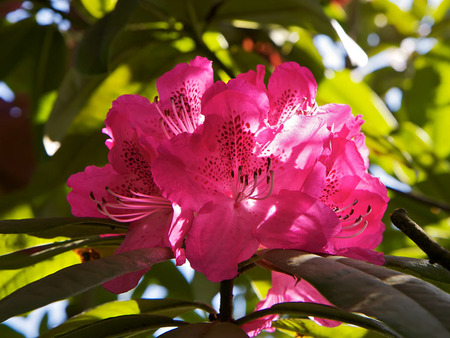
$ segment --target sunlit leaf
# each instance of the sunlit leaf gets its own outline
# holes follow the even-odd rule
[[[349,71],[342,71],[334,74],[332,78],[323,80],[318,87],[318,95],[317,99],[321,104],[330,103],[334,103],[347,104],[352,108],[352,112],[356,115],[361,114],[366,122],[362,127],[367,134],[376,136],[389,134],[398,124],[396,120],[380,98],[363,82],[355,82],[351,77]]]
[[[114,9],[117,0],[81,0],[81,2],[86,10],[90,13],[89,14],[96,18],[100,18]]]
[[[68,332],[80,327],[97,322],[101,320],[113,317],[128,315],[149,314],[169,317],[173,318],[185,312],[194,310],[199,308],[209,312],[216,312],[212,308],[207,305],[202,303],[169,299],[134,299],[127,301],[116,301],[107,303],[87,311],[68,320],[59,326],[50,330],[41,336],[41,338],[49,338],[63,333]]]
[[[23,287],[28,284],[52,274],[63,268],[79,263],[81,258],[72,252],[66,252],[31,266],[16,270],[5,270],[0,273],[0,299]]]
[[[57,242],[29,248],[0,256],[0,269],[5,270],[22,268],[52,257],[67,251],[87,245],[92,246],[102,244],[115,244],[118,246],[121,242],[123,236],[113,236],[107,237],[91,236],[86,238]]]
[[[0,302],[0,322],[11,317],[34,309],[48,304],[54,301],[60,300],[80,293],[121,275],[146,268],[161,261],[169,259],[173,257],[172,250],[165,248],[149,248],[145,249],[140,249],[111,256],[68,267],[44,278],[27,285],[4,298]]]
[[[231,337],[236,338],[243,338],[248,337],[246,333],[240,328],[238,326],[231,323],[223,322],[217,322],[213,323],[200,323],[187,325],[177,329],[167,332],[159,337],[166,338],[176,338],[180,337],[187,338],[227,338]]]
[[[320,337],[318,338],[327,337],[352,338],[363,338],[368,332],[368,330],[359,327],[346,325],[343,324],[337,327],[331,328],[319,325],[310,320],[300,319],[281,319],[273,322],[272,326],[283,331],[292,332],[298,335],[303,336]],[[381,337],[384,336],[371,331],[371,334]]]
[[[450,310],[450,295],[429,284],[411,276],[392,271],[388,269],[352,259],[332,256],[326,258],[293,250],[264,250],[257,253],[261,257],[277,267],[300,278],[303,278],[315,287],[333,304],[351,312],[359,312],[377,318],[402,335],[407,336],[423,335],[429,337],[441,337],[449,334],[450,329],[446,327],[449,323],[446,315]]]
[[[60,142],[66,134],[67,130],[76,116],[89,99],[96,88],[107,76],[103,74],[97,75],[87,75],[79,73],[76,69],[72,69],[67,72],[60,88],[59,89],[57,98],[53,107],[49,118],[45,126],[45,133],[51,140]]]
[[[150,331],[151,330],[162,327],[168,327],[185,325],[185,322],[173,319],[169,317],[154,315],[146,315],[142,314],[140,315],[128,315],[109,318],[90,324],[84,326],[59,336],[60,337],[68,338],[91,337],[122,337],[134,333]]]
[[[322,9],[318,2],[310,0],[303,1],[289,0],[283,0],[275,2],[270,0],[264,0],[258,1],[256,8],[253,2],[247,1],[232,0],[224,2],[219,8],[213,21],[230,21],[237,20],[255,22],[257,26],[249,24],[247,28],[257,28],[269,24],[275,24],[285,26],[299,26],[310,29],[313,29],[319,32],[333,36],[334,32],[332,28],[328,17],[324,14]]]

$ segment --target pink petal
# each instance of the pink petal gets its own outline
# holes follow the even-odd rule
[[[250,258],[254,253],[258,247],[258,243],[252,235],[252,232],[257,224],[259,218],[242,206],[235,207],[231,200],[216,203],[210,203],[201,209],[197,215],[187,235],[186,242],[186,256],[193,268],[205,274],[210,281],[215,282],[234,278],[238,272],[238,263]]]
[[[87,166],[84,171],[71,175],[66,184],[73,189],[67,196],[67,200],[71,206],[73,215],[79,217],[106,217],[97,210],[97,203],[92,200],[90,196],[92,192],[94,196],[99,202],[103,198],[109,201],[114,201],[113,197],[106,191],[105,187],[110,187],[114,189],[116,186],[120,186],[125,181],[123,176],[120,175],[115,172],[110,164],[105,165],[107,166],[101,168],[94,166]]]
[[[283,302],[310,302],[327,305],[333,305],[324,297],[310,284],[304,280],[298,280],[291,276],[282,273],[272,272],[272,287],[263,301],[259,302],[255,310],[260,310],[269,308],[273,305]],[[270,328],[273,320],[277,319],[277,315],[272,315],[270,316],[266,316],[246,324],[242,327],[251,338],[256,335],[264,329]],[[335,327],[340,325],[340,322],[324,319],[312,317],[315,322],[323,326],[330,327]]]
[[[255,235],[262,245],[269,248],[290,249],[295,249],[313,252],[321,252],[323,247],[328,241],[333,236],[340,230],[340,223],[334,212],[327,206],[316,199],[309,196],[299,191],[294,191],[282,190],[279,194],[271,196],[266,203],[272,203],[272,207],[266,217],[257,228]]]
[[[203,57],[198,56],[188,63],[180,63],[170,71],[166,73],[158,79],[156,84],[160,98],[162,110],[167,109],[171,110],[172,106],[171,99],[174,99],[177,109],[183,109],[180,99],[180,94],[183,95],[184,104],[189,114],[197,125],[201,122],[201,99],[206,90],[213,85],[213,75],[212,62]]]
[[[344,248],[336,251],[336,256],[342,256],[351,258],[365,261],[373,264],[380,265],[384,265],[385,261],[383,253],[373,251],[373,250],[357,247],[350,247],[348,248]]]
[[[273,140],[270,140],[265,134],[257,136],[257,142],[261,144],[266,144],[261,150],[261,155],[271,156],[276,177],[276,184],[274,193],[283,188],[288,188],[292,190],[300,188],[320,157],[324,154],[328,152],[329,145],[331,138],[331,134],[326,127],[323,120],[314,116],[300,116],[294,116],[285,123],[282,129],[276,132]],[[298,171],[292,170],[292,168],[302,170]],[[299,175],[300,171],[303,174]]]
[[[142,146],[146,147],[146,151],[154,154],[153,157],[155,156],[154,148],[156,148],[162,140],[167,139],[160,125],[161,116],[156,109],[155,104],[150,103],[148,99],[138,95],[122,95],[114,101],[105,121],[104,133],[112,138],[106,142],[109,149],[113,148],[114,139],[119,137],[123,139],[136,133],[139,137]]]
[[[131,251],[136,249],[158,247],[171,247],[168,238],[168,232],[172,216],[171,210],[166,212],[159,212],[138,221],[131,223],[128,231],[124,240],[114,254]],[[151,264],[147,268],[120,276],[103,284],[106,289],[114,293],[121,293],[129,291],[137,285],[140,279],[151,267]]]
[[[361,115],[356,116],[356,117],[352,114],[350,106],[341,104],[326,104],[328,105],[321,106],[319,110],[318,115],[325,119],[330,129],[340,137],[346,138],[350,140],[361,133],[361,126],[364,122]]]
[[[266,92],[266,87],[264,82],[265,72],[265,66],[263,65],[257,65],[256,72],[251,70],[246,73],[242,73],[237,75],[235,80],[231,79],[229,83],[237,80],[238,81],[244,81],[260,89],[261,91]]]
[[[211,180],[202,170],[203,160],[208,151],[204,146],[201,135],[184,133],[176,136],[165,142],[158,148],[159,156],[152,165],[152,169],[153,177],[157,185],[162,189],[164,196],[173,202],[188,210],[197,211],[205,204],[213,200],[218,193],[215,180]]]
[[[314,104],[317,90],[317,85],[313,75],[306,67],[300,67],[296,62],[286,62],[276,68],[269,80],[268,86],[268,90],[270,102],[270,112],[268,121],[270,125],[281,125],[300,109],[306,109]]]

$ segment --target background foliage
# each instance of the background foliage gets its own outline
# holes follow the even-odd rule
[[[101,225],[90,227],[89,233],[77,233],[77,224],[67,225],[70,209],[65,199],[68,189],[65,184],[67,177],[91,164],[106,165],[107,153],[101,128],[112,101],[121,94],[136,93],[154,100],[156,79],[177,64],[201,55],[213,60],[216,79],[227,80],[262,63],[270,73],[282,61],[296,61],[313,72],[318,83],[318,103],[348,103],[355,114],[362,114],[366,122],[363,126],[370,152],[371,170],[375,176],[382,174],[389,189],[390,202],[384,220],[387,225],[384,240],[379,249],[387,254],[419,258],[427,258],[407,237],[392,227],[387,215],[400,206],[444,247],[450,248],[449,210],[450,164],[450,1],[390,1],[242,0],[132,0],[14,1],[0,2],[0,80],[10,88],[0,101],[0,218],[5,219],[59,217],[51,227],[48,223],[16,233],[1,227],[0,254],[7,254],[46,243],[65,242],[32,249],[43,255],[37,257],[26,250],[15,256],[0,256],[0,299],[33,281],[80,262],[76,248],[94,247],[104,257],[111,255],[118,240],[100,241]],[[181,300],[176,305],[185,320],[201,322],[203,314],[185,311],[198,308],[192,301],[210,303],[218,291],[217,286],[207,281],[203,275],[196,273],[190,281],[169,261],[154,266],[130,297],[140,299],[149,284],[164,286],[167,297]],[[240,315],[251,312],[262,294],[270,287],[269,272],[261,269],[250,271],[236,280],[235,295]],[[339,327],[335,329],[322,328],[306,320],[284,319],[275,324],[284,332],[313,333],[318,336],[363,337],[375,334],[359,328]],[[70,298],[66,312],[69,317],[82,311],[115,300],[116,296],[96,287]],[[96,308],[98,318],[141,313],[133,308],[138,301],[114,306],[114,311],[104,308]],[[22,336],[5,325],[0,325],[0,335]],[[437,285],[448,292],[450,285],[449,277],[443,277]],[[41,334],[46,331],[48,317],[44,317],[40,325]],[[286,334],[278,331],[272,335],[282,337]]]

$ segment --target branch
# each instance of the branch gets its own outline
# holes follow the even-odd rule
[[[429,259],[431,264],[437,263],[450,271],[450,252],[441,246],[433,239],[417,224],[408,217],[406,210],[402,209],[396,209],[390,217],[393,224],[412,240],[416,243],[418,247],[426,253]]]
[[[234,279],[225,280],[220,283],[220,307],[219,320],[222,322],[233,322],[234,320],[232,316],[233,308],[233,289]]]

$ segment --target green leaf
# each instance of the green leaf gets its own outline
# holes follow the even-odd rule
[[[115,9],[111,12],[107,14],[97,22],[87,31],[79,45],[75,57],[75,66],[80,72],[90,74],[97,74],[107,72],[108,57],[110,45],[117,33],[123,29],[136,6],[138,2],[137,0],[119,0],[116,5]]]
[[[64,38],[56,25],[42,26],[41,38],[39,42],[37,55],[35,57],[35,65],[34,69],[32,97],[37,105],[41,99],[45,100],[44,96],[52,91],[56,91],[60,85],[65,73],[67,66],[67,50]],[[51,109],[42,104],[39,112],[35,106],[37,115],[35,119],[41,123],[47,119]]]
[[[14,338],[24,338],[25,336],[14,330],[6,325],[2,324],[1,326],[0,324],[0,335],[1,337]]]
[[[102,82],[106,78],[106,74],[92,75],[82,74],[75,69],[70,69],[66,74],[59,89],[57,97],[45,126],[44,132],[51,140],[60,142],[64,137],[73,120],[87,103],[95,90]],[[106,110],[103,114],[106,115]]]
[[[4,270],[17,269],[32,265],[67,251],[88,245],[92,246],[96,245],[107,244],[111,245],[114,244],[118,245],[122,242],[123,236],[99,237],[101,236],[92,236],[85,238],[58,242],[32,247],[0,256],[0,269]]]
[[[16,220],[0,220],[0,233],[9,234],[18,234],[23,233],[34,236],[44,238],[52,238],[62,236],[71,238],[102,234],[121,234],[129,230],[127,224],[116,222],[106,218],[80,217],[60,217],[56,218],[39,218]]]
[[[317,99],[320,104],[331,103],[348,104],[352,109],[353,115],[361,114],[366,122],[362,126],[363,131],[369,135],[380,136],[384,136],[390,133],[398,124],[394,117],[380,98],[370,89],[368,85],[362,82],[356,82],[352,79],[349,71],[342,71],[334,74],[334,77],[329,79],[324,78],[318,87],[318,94]]]
[[[450,295],[427,283],[409,275],[402,274],[388,269],[352,259],[332,256],[326,258],[293,250],[263,250],[256,253],[261,257],[277,267],[288,273],[304,279],[310,283],[332,303],[337,306],[352,312],[360,312],[366,315],[377,318],[402,335],[409,337],[414,336],[439,337],[447,336],[450,332],[448,317],[450,310]]]
[[[144,249],[140,249],[111,256],[68,267],[44,278],[27,285],[4,298],[0,302],[0,322],[13,316],[21,314],[50,303],[59,300],[78,294],[93,287],[104,283],[120,275],[150,267],[152,265],[165,260],[171,259],[173,255],[172,251],[167,248],[148,248]]]
[[[17,270],[5,270],[0,273],[0,299],[5,297],[15,291],[28,284],[52,274],[61,269],[78,263],[80,262],[80,258],[74,252],[70,251],[51,258],[36,264]]]
[[[216,322],[214,323],[199,323],[187,325],[177,329],[165,333],[158,337],[165,338],[176,338],[180,337],[187,338],[231,338],[229,337],[238,338],[248,338],[247,334],[240,328],[236,325],[230,323],[222,322]]]
[[[287,319],[281,319],[273,322],[272,326],[283,331],[293,332],[300,336],[304,336],[320,338],[336,337],[343,338],[363,338],[368,332],[367,330],[362,328],[343,324],[337,327],[331,328],[319,325],[310,320],[292,318]],[[377,336],[379,336],[374,331],[370,331]]]
[[[96,18],[100,18],[104,16],[106,14],[113,10],[116,4],[117,0],[81,0],[81,2],[89,14]]]
[[[185,325],[186,323],[182,321],[174,320],[169,317],[153,315],[144,315],[129,315],[109,318],[92,324],[87,325],[67,333],[57,336],[67,338],[92,337],[100,338],[104,337],[123,337],[135,333],[148,331],[162,327],[167,327]]]
[[[280,0],[275,2],[271,0],[261,0],[256,4],[251,1],[230,0],[223,3],[219,8],[212,21],[228,21],[241,20],[254,22],[263,25],[273,24],[285,26],[300,26],[308,29],[312,29],[320,33],[326,34],[330,36],[336,36],[329,19],[324,13],[321,6],[317,1],[309,0]]]
[[[450,272],[446,269],[438,264],[430,264],[429,260],[423,259],[418,259],[406,257],[393,256],[385,255],[385,266],[387,267],[404,273],[411,274],[426,280],[432,283],[437,282],[437,286],[442,286],[443,283],[447,288],[447,290],[450,289]]]
[[[169,317],[173,318],[185,312],[197,309],[201,309],[214,314],[215,310],[208,305],[203,303],[170,299],[134,299],[127,301],[115,301],[100,305],[93,309],[84,312],[68,320],[59,326],[43,334],[40,338],[47,338],[54,337],[61,334],[72,331],[80,327],[97,322],[101,320],[113,317],[128,315],[149,314]]]
[[[138,286],[133,293],[133,298],[141,298],[149,284],[155,283],[166,288],[168,292],[167,297],[169,298],[189,300],[194,298],[191,285],[187,281],[181,272],[177,268],[172,261],[166,261],[152,267],[150,271],[146,273],[142,281]]]
[[[390,336],[399,337],[397,333],[383,323],[375,319],[363,316],[359,314],[345,311],[336,307],[321,304],[304,302],[286,302],[284,303],[278,303],[267,309],[256,311],[236,321],[236,325],[241,325],[251,321],[252,320],[271,314],[286,314],[305,317],[313,316],[352,324]]]
[[[29,49],[31,48],[29,43],[25,44],[22,41],[32,41],[36,34],[36,29],[39,29],[37,24],[33,18],[27,18],[29,19],[22,20],[12,25],[6,25],[0,28],[0,40],[4,46],[9,46],[0,53],[0,79],[4,79],[27,54]]]

